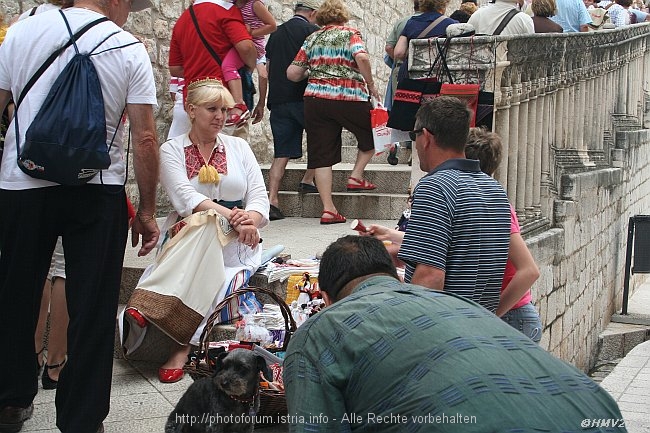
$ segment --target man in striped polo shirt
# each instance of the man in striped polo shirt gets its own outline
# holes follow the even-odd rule
[[[410,220],[397,256],[405,263],[405,281],[437,290],[443,290],[463,296],[476,302],[494,312],[498,306],[500,289],[509,248],[510,228],[509,204],[505,191],[497,181],[482,172],[478,161],[465,159],[464,150],[468,135],[471,112],[464,102],[456,98],[441,96],[422,106],[416,115],[416,129],[410,133],[420,160],[420,169],[429,173],[420,180],[415,189]]]

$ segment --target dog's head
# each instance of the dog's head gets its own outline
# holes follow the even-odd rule
[[[220,354],[217,358],[215,372],[213,376],[213,380],[216,386],[228,395],[246,398],[253,396],[256,392],[260,379],[259,373],[266,369],[266,362],[264,358],[247,349],[234,349],[232,351]]]

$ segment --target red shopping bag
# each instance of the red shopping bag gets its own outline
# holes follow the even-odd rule
[[[388,117],[388,111],[382,106],[379,103],[376,108],[373,108],[370,112],[371,123],[375,152],[376,155],[380,154],[390,148],[392,144],[391,135],[391,128],[387,127]]]

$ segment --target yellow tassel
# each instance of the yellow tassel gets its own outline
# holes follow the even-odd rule
[[[212,166],[204,165],[199,171],[199,183],[212,183],[217,184],[219,181],[219,174],[216,169]]]

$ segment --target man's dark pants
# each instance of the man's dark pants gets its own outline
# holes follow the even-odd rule
[[[56,397],[57,425],[61,431],[78,433],[95,432],[109,411],[116,312],[128,226],[125,192],[122,186],[108,185],[85,185],[76,187],[58,186],[16,191],[0,190],[0,340],[5,349],[0,357],[0,408],[7,406],[27,407],[33,400],[38,390],[34,337],[42,293],[57,236],[62,236],[66,265],[66,296],[70,320],[68,328],[68,361],[60,376]]]

